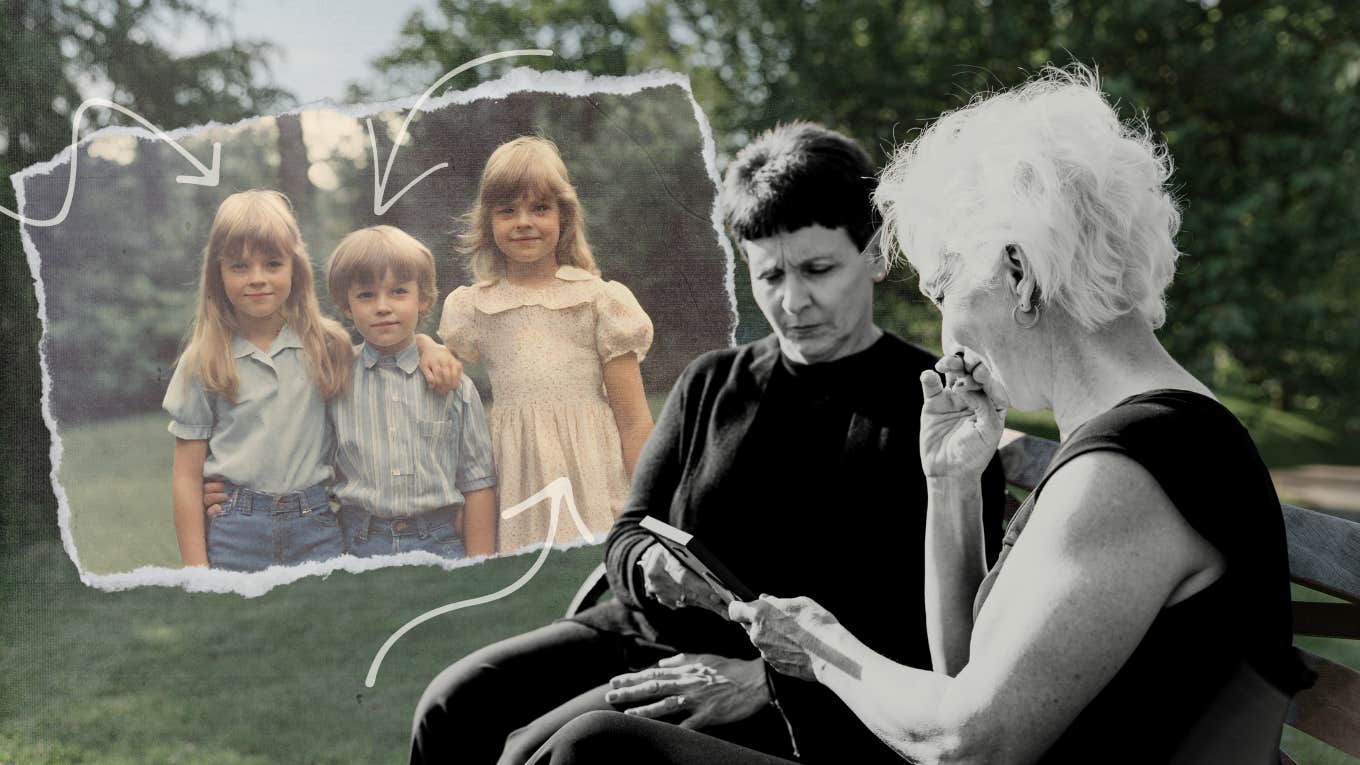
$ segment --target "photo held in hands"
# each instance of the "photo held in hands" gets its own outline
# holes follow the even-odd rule
[[[726,605],[735,600],[750,601],[758,596],[747,587],[710,551],[693,535],[654,517],[648,516],[639,523],[642,527],[652,533],[659,543],[687,568],[709,585]]]

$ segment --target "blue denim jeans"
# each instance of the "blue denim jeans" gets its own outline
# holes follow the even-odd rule
[[[290,565],[308,561],[322,561],[343,555],[344,541],[336,515],[329,505],[326,485],[318,484],[298,492],[273,495],[229,484],[225,490],[229,498],[221,506],[221,512],[208,520],[206,536],[209,567],[239,571],[259,571],[274,565]]]
[[[456,524],[457,509],[444,508],[416,515],[387,518],[378,517],[353,507],[341,507],[340,516],[348,551],[359,558],[386,555],[422,550],[447,558],[466,558],[466,548]]]

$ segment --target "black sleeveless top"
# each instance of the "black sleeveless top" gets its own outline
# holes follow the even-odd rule
[[[1077,456],[1094,451],[1115,451],[1137,462],[1155,479],[1190,525],[1226,558],[1226,572],[1204,590],[1160,612],[1128,660],[1043,756],[1042,763],[1093,762],[1166,763],[1217,693],[1244,662],[1289,695],[1308,683],[1307,672],[1293,649],[1288,562],[1282,515],[1270,476],[1244,427],[1214,399],[1190,391],[1165,389],[1132,396],[1076,429],[1058,450],[1039,485],[1017,513],[1004,538],[1001,556],[979,589],[974,610],[979,613],[1017,538],[1021,535],[1048,478]]]

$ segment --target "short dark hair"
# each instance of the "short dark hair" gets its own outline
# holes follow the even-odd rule
[[[795,122],[767,130],[739,152],[727,170],[721,194],[724,221],[735,236],[746,241],[815,225],[831,228],[844,228],[860,250],[867,246],[875,230],[872,196],[877,184],[875,169],[867,152],[849,137],[815,123]]]

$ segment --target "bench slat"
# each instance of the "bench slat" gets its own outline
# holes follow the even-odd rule
[[[1294,601],[1293,605],[1293,634],[1360,640],[1360,606],[1348,603],[1312,602]]]
[[[1299,650],[1305,661],[1318,675],[1317,682],[1312,687],[1297,694],[1290,707],[1287,724],[1353,757],[1360,757],[1360,672],[1303,650]]]
[[[1291,576],[1295,581],[1322,592],[1356,603],[1360,603],[1360,524],[1337,517],[1287,504],[1282,504],[1288,542]]]

